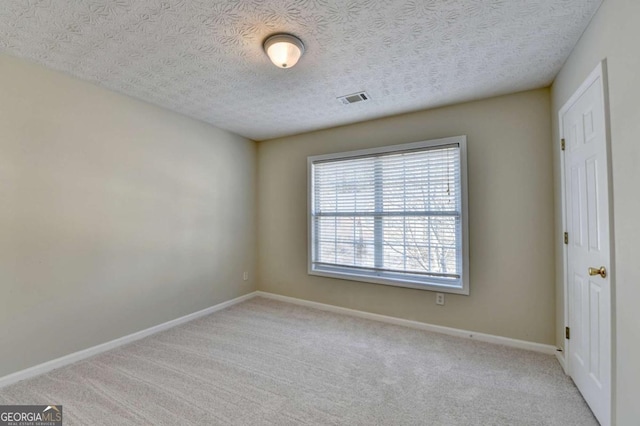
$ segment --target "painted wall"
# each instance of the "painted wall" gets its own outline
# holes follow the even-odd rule
[[[0,56],[0,376],[185,315],[255,290],[255,186],[256,152],[255,143],[186,117],[11,57]],[[242,281],[242,271],[250,271],[250,281]]]
[[[615,414],[619,425],[638,424],[640,417],[640,405],[637,400],[640,392],[640,310],[637,306],[640,302],[640,224],[640,197],[637,192],[640,179],[640,109],[638,102],[640,98],[640,54],[638,49],[640,4],[637,0],[605,0],[603,4],[559,74],[552,88],[555,186],[560,189],[560,175],[558,143],[558,111],[602,59],[606,58],[609,78],[614,219],[615,235],[614,301],[616,332],[614,339],[614,356],[616,373],[614,379]],[[556,244],[557,256],[557,343],[564,344],[561,331],[564,327],[562,268],[561,246]],[[556,243],[563,232],[561,225],[560,193],[556,192]]]
[[[435,324],[553,345],[555,324],[553,230],[553,187],[549,89],[542,89],[512,95],[378,120],[258,143],[259,238],[258,263],[259,289],[283,295]],[[307,275],[307,156],[412,142],[468,134],[470,246],[470,296],[446,294],[446,306],[435,306],[435,292],[401,288]]]

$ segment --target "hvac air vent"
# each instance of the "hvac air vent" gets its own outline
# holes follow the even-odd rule
[[[336,98],[341,102],[341,103],[346,105],[368,100],[370,99],[369,95],[365,92],[358,92],[360,93],[356,93]]]

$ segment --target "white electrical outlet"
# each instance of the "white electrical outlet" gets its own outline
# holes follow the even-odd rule
[[[439,305],[444,305],[445,303],[445,295],[442,293],[436,293],[436,304]]]
[[[248,275],[249,275],[247,271],[243,272],[243,280],[246,281],[248,280]]]

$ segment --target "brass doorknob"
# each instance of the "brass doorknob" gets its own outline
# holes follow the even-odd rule
[[[589,275],[592,276],[599,275],[603,278],[606,278],[607,274],[606,268],[603,266],[599,268],[597,268],[589,267],[588,270]]]

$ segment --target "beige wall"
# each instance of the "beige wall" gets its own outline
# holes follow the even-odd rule
[[[289,296],[409,319],[553,345],[555,317],[554,291],[552,151],[549,141],[551,133],[549,89],[542,89],[439,109],[405,115],[258,143],[259,236],[258,265],[259,289]],[[470,296],[446,294],[446,306],[435,306],[435,292],[376,285],[307,275],[307,197],[306,156],[468,134],[470,242]]]
[[[605,0],[602,6],[561,71],[552,88],[554,122],[553,126],[554,146],[558,144],[558,111],[600,61],[606,57],[609,77],[614,218],[615,236],[615,256],[614,321],[617,329],[614,338],[614,358],[616,366],[614,381],[615,413],[618,425],[636,425],[640,418],[640,405],[637,400],[640,393],[640,287],[640,197],[638,191],[640,175],[640,55],[638,45],[640,38],[640,27],[637,22],[640,15],[640,2],[636,0]],[[557,339],[559,344],[565,343],[560,332],[563,327],[562,266],[561,250],[558,250],[556,279],[558,292]],[[559,238],[561,230],[560,192],[556,196],[556,232]],[[555,186],[559,189],[559,151],[554,149]]]
[[[5,55],[0,60],[0,376],[185,315],[254,290],[255,202],[256,143],[177,114]],[[242,271],[250,271],[250,281],[242,281]]]

